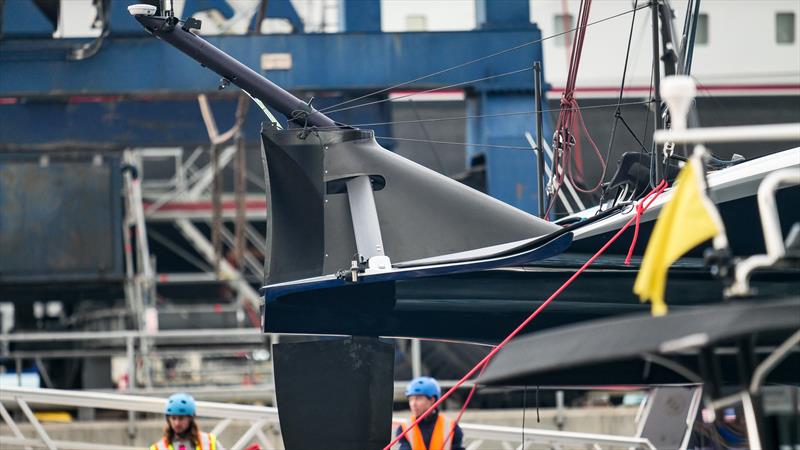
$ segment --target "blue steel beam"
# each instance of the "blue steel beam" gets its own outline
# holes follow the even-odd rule
[[[367,90],[384,88],[540,38],[538,27],[520,30],[483,30],[464,32],[324,34],[208,37],[211,43],[288,90]],[[19,97],[48,95],[171,94],[192,94],[217,90],[218,77],[171,47],[153,38],[115,38],[111,37],[96,55],[80,62],[65,60],[66,49],[87,41],[70,39],[50,40],[29,40],[17,39],[0,41],[0,97]],[[426,88],[463,82],[530,66],[534,60],[541,60],[541,46],[529,45],[521,49],[406,85],[403,89]],[[523,73],[467,84],[470,88],[481,91],[532,91],[530,72]],[[261,57],[268,53],[292,53],[292,69],[268,71],[261,70]]]
[[[63,101],[31,99],[0,105],[0,151],[22,151],[36,149],[64,149],[109,150],[132,147],[189,146],[208,144],[208,137],[196,98],[177,97],[159,98],[74,97]],[[219,130],[226,130],[233,126],[237,101],[237,93],[224,91],[224,96],[213,96],[210,101]],[[387,102],[343,112],[337,118],[346,123],[385,122],[389,115]],[[260,143],[259,129],[266,117],[252,104],[243,128],[245,141],[255,144]],[[340,97],[315,97],[314,106],[322,108],[342,101]],[[390,125],[372,127],[377,135],[384,136],[392,135]],[[380,142],[385,148],[393,148],[394,141]],[[294,92],[301,98],[306,98],[303,92]]]
[[[12,4],[5,4],[0,0],[0,38],[18,37],[51,37],[56,28],[56,24],[48,18],[44,11],[31,1],[16,1]],[[58,11],[58,7],[54,10]]]

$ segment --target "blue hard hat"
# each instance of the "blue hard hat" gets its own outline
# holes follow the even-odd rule
[[[429,397],[433,397],[437,398],[441,396],[441,389],[438,383],[434,378],[422,376],[415,378],[407,385],[405,393],[406,397],[414,395],[423,395]]]
[[[185,393],[176,393],[169,397],[166,404],[165,413],[168,416],[177,416],[181,415],[190,416],[195,416],[196,410],[196,406],[194,398],[190,395]]]

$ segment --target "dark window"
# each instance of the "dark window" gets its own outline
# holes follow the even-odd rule
[[[795,14],[792,12],[780,12],[776,14],[776,43],[781,44],[793,44],[795,41]]]
[[[696,45],[707,45],[709,41],[709,19],[708,14],[702,13],[698,15],[695,42]]]
[[[555,39],[556,46],[561,47],[565,47],[569,41],[571,43],[574,31],[572,31],[575,26],[573,16],[570,14],[560,14],[554,16],[554,34],[558,36]]]

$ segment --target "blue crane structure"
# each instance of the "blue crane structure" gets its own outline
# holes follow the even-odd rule
[[[536,159],[533,152],[508,147],[527,147],[524,131],[535,131],[533,70],[533,62],[542,60],[541,32],[531,20],[528,0],[493,1],[476,0],[477,29],[471,31],[383,33],[380,29],[380,1],[341,0],[339,33],[305,33],[302,20],[288,0],[269,0],[266,17],[286,19],[293,33],[206,36],[211,43],[300,98],[313,99],[317,110],[400,84],[403,91],[451,87],[464,90],[466,102],[467,163],[480,154],[485,158],[487,193],[526,211],[537,214]],[[7,150],[55,149],[62,148],[96,150],[151,146],[184,146],[205,143],[208,138],[194,97],[199,93],[209,94],[222,129],[234,122],[236,90],[218,92],[218,77],[178,51],[147,36],[125,8],[135,0],[102,0],[98,13],[104,32],[96,39],[52,38],[59,12],[40,8],[35,0],[2,2],[0,41],[0,148]],[[378,136],[391,136],[391,110],[386,102],[331,113],[332,118],[344,124],[381,123],[372,127]],[[235,12],[225,0],[187,0],[180,16],[186,18],[199,11],[213,10],[230,19]],[[277,69],[265,67],[264,56],[271,54],[291,55],[289,66]],[[256,143],[261,116],[251,113],[245,126],[247,140]],[[347,107],[388,99],[388,90],[345,105]],[[444,70],[473,60],[479,61],[451,70]],[[553,129],[545,116],[545,130]]]

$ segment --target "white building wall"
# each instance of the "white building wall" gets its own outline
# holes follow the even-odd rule
[[[695,47],[693,73],[700,83],[716,95],[789,94],[800,95],[800,0],[701,0],[701,12],[709,15],[709,43]],[[578,79],[580,96],[613,96],[619,89],[632,17],[632,12],[591,26],[587,31]],[[382,29],[387,32],[408,31],[408,16],[424,17],[427,31],[467,30],[475,28],[475,8],[473,0],[382,0]],[[625,95],[637,97],[647,95],[651,71],[652,40],[650,8],[637,10],[626,85],[630,88]],[[544,38],[556,34],[554,17],[568,11],[576,20],[581,0],[531,0],[530,20],[538,24]],[[565,85],[569,59],[569,48],[558,46],[555,38],[543,41],[545,77],[555,89]],[[633,0],[594,0],[589,21],[594,22],[632,9]],[[789,45],[775,43],[776,12],[793,12],[795,16],[795,42]],[[675,27],[677,34],[682,32],[687,2],[683,0],[672,0],[676,12]],[[509,47],[520,43],[509,41]]]
[[[800,3],[795,0],[703,0],[699,11],[708,15],[709,43],[695,47],[692,72],[699,82],[718,94],[748,95],[754,93],[800,94]],[[610,91],[619,89],[632,15],[632,13],[588,27],[581,62],[577,85],[581,88],[595,88],[582,94],[609,96]],[[636,88],[650,85],[652,38],[650,8],[637,10],[626,85],[633,88],[627,95],[638,96],[646,92]],[[577,18],[580,0],[531,0],[531,20],[538,24],[544,37],[555,34],[554,16],[564,13],[564,2],[570,14]],[[544,42],[546,79],[556,88],[564,86],[568,67],[568,49],[557,46],[555,38]],[[595,0],[592,5],[589,23],[632,9],[632,0]],[[775,16],[777,12],[795,12],[795,42],[790,45],[775,43]],[[678,36],[682,32],[686,6],[686,1],[673,1],[676,15],[675,26]],[[778,90],[781,85],[794,85]]]

